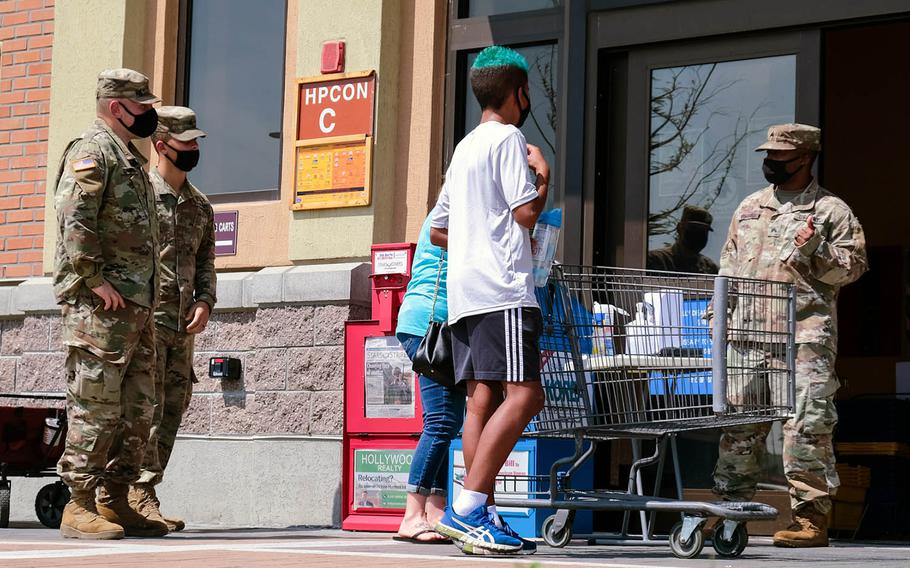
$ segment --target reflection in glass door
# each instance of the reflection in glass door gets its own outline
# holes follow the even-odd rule
[[[656,253],[666,258],[692,258],[699,253],[717,263],[734,210],[745,197],[767,185],[761,170],[761,155],[752,151],[764,141],[769,125],[794,122],[796,108],[796,55],[779,56],[652,69],[650,75],[650,126],[648,134],[648,189],[647,246],[651,265]],[[690,219],[712,222],[713,230],[705,243],[705,224],[679,228],[680,218],[688,205]],[[698,266],[710,266],[707,261]]]

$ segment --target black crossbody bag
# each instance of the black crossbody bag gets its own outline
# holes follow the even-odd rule
[[[443,255],[440,260],[429,325],[427,331],[419,345],[412,363],[412,370],[422,375],[445,387],[465,389],[464,383],[456,384],[452,347],[451,332],[447,322],[435,321],[435,308],[438,296],[444,259]]]

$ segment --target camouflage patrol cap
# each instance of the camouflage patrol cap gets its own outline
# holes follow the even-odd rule
[[[150,92],[148,78],[141,73],[130,69],[121,68],[119,69],[108,69],[101,72],[98,77],[96,92],[96,98],[128,99],[141,104],[151,104],[161,102],[161,99]]]
[[[713,217],[709,211],[701,207],[686,205],[684,208],[679,224],[681,225],[692,224],[696,224],[706,226],[709,230],[714,231],[711,227],[713,221]]]
[[[820,137],[821,130],[816,127],[807,125],[790,123],[772,126],[768,129],[767,141],[756,149],[756,151],[777,150],[790,150],[803,149],[817,152],[821,150]]]
[[[200,137],[205,137],[206,133],[196,127],[196,116],[194,111],[188,107],[176,106],[164,106],[157,109],[158,118],[159,122],[157,130],[158,133],[166,133],[172,138],[184,142],[193,140]]]

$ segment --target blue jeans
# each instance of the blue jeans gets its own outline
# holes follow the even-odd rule
[[[418,379],[423,410],[423,430],[413,456],[407,487],[408,492],[424,495],[447,495],[448,455],[450,444],[460,430],[464,419],[466,400],[464,392],[445,387],[421,375]],[[409,358],[413,359],[423,337],[399,333],[398,338]]]

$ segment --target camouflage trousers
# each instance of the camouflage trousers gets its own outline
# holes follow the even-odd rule
[[[796,511],[811,505],[820,513],[827,514],[831,508],[831,498],[840,483],[835,467],[833,432],[838,419],[833,398],[840,385],[835,373],[836,354],[820,344],[798,344],[796,358],[796,392],[794,417],[784,423],[783,467],[788,483],[792,510]],[[719,457],[714,473],[714,492],[729,500],[751,500],[761,476],[766,440],[771,424],[740,425],[723,429],[720,441]],[[786,367],[783,354],[733,345],[728,350],[728,368],[744,370],[745,385],[728,385],[728,396],[731,404],[749,403],[750,398],[762,397],[763,401],[787,401],[780,375],[773,375]]]
[[[183,416],[190,403],[195,376],[193,372],[194,335],[176,331],[165,326],[157,325],[157,365],[155,383],[155,412],[140,476],[138,482],[156,484],[162,481],[164,471],[169,461]]]
[[[153,415],[154,393],[155,330],[151,309],[127,302],[125,309],[104,311],[98,297],[86,295],[62,306],[63,342],[67,346],[66,373],[67,386],[66,403],[68,430],[64,452],[58,463],[58,474],[69,487],[76,490],[91,490],[103,481],[127,484],[138,478]]]

